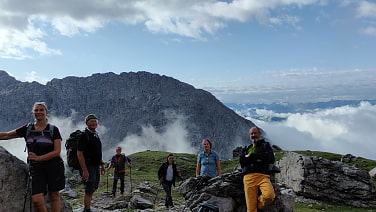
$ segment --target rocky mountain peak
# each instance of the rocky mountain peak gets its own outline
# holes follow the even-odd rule
[[[179,143],[187,144],[197,152],[201,147],[201,140],[205,138],[210,139],[214,145],[213,150],[217,151],[222,158],[231,158],[233,149],[238,146],[245,145],[249,142],[248,131],[250,127],[255,126],[252,122],[241,117],[223,104],[210,93],[201,89],[197,89],[190,85],[167,76],[163,76],[146,72],[133,72],[117,74],[113,73],[95,74],[88,77],[68,77],[61,79],[54,79],[46,84],[20,82],[11,77],[5,72],[0,72],[0,75],[7,77],[4,81],[12,81],[15,86],[5,83],[0,83],[0,105],[8,110],[0,110],[0,116],[5,118],[0,121],[0,131],[5,131],[13,129],[33,120],[30,114],[31,107],[35,101],[45,101],[49,107],[50,115],[61,117],[69,117],[73,119],[73,123],[81,123],[86,114],[93,113],[99,117],[100,125],[105,126],[106,130],[101,136],[105,148],[110,149],[130,138],[136,138],[132,145],[137,145],[156,150],[165,150]],[[143,135],[143,141],[136,140]],[[57,126],[61,129],[66,126]],[[72,111],[76,114],[73,118]],[[155,134],[164,136],[154,136]]]

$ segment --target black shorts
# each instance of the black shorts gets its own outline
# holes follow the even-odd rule
[[[98,188],[100,179],[100,169],[99,165],[89,165],[88,164],[87,169],[89,173],[89,178],[87,182],[83,181],[85,193],[91,193],[95,192]],[[82,171],[80,168],[80,174],[82,177]]]
[[[32,182],[31,184],[32,188],[32,195],[42,193],[58,191],[64,189],[65,185],[65,172],[64,163],[60,158],[59,160],[53,159],[53,161],[46,163],[48,164],[44,164],[41,166],[37,165],[33,166],[33,164],[31,170]]]

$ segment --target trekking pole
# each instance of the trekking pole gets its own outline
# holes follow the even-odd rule
[[[106,191],[102,193],[104,194],[102,195],[109,196],[110,195],[108,189],[108,181],[109,175],[110,175],[108,170],[109,170],[109,168],[106,172],[107,172],[106,175],[107,175],[106,178]]]
[[[131,187],[131,191],[130,192],[132,197],[132,174],[131,173],[132,167],[128,167],[130,168],[130,181]]]
[[[154,206],[157,199],[158,194],[162,186],[162,184],[161,182],[157,190],[155,198],[153,202],[153,204]]]
[[[106,183],[107,184],[106,187],[107,187],[106,190],[106,194],[108,194],[108,176],[109,174],[107,172],[107,176]]]
[[[30,206],[30,212],[32,211],[31,208],[32,209],[31,192],[30,193],[31,184],[32,176],[31,176],[29,160],[27,161],[28,163],[28,177],[25,194],[24,197],[23,212],[26,212],[26,205],[28,193],[30,192],[29,206]]]

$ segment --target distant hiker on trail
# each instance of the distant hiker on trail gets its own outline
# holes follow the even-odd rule
[[[220,163],[219,156],[216,152],[212,150],[212,145],[211,141],[207,139],[203,139],[201,143],[204,151],[198,154],[197,158],[196,173],[196,177],[201,176],[209,176],[213,178],[221,175],[221,168]]]
[[[161,164],[158,171],[158,177],[163,187],[166,194],[165,204],[166,208],[173,207],[174,207],[173,201],[172,200],[171,191],[172,185],[175,186],[175,180],[177,176],[181,177],[181,173],[177,171],[177,168],[175,163],[173,154],[169,154],[167,157],[167,161]]]
[[[267,205],[271,203],[275,199],[275,194],[273,186],[270,180],[269,164],[274,163],[274,154],[270,144],[263,139],[260,138],[262,134],[260,129],[256,127],[252,127],[249,131],[250,139],[252,142],[251,144],[243,149],[240,155],[239,161],[244,175],[243,179],[245,196],[247,208],[247,212],[255,212],[263,209]]]
[[[129,166],[127,167],[132,167],[132,166],[128,160],[128,158],[120,151],[122,151],[121,147],[117,147],[116,150],[116,154],[112,157],[110,165],[108,168],[108,170],[112,168],[114,168],[114,177],[113,186],[112,190],[111,197],[115,197],[117,185],[118,180],[120,179],[120,196],[124,196],[124,190],[125,184],[124,186],[125,169],[125,165]]]
[[[57,127],[48,123],[47,115],[48,111],[46,104],[43,102],[37,102],[33,105],[32,114],[34,118],[34,123],[26,124],[12,131],[0,133],[0,140],[6,140],[21,137],[25,138],[28,155],[29,174],[31,174],[31,186],[32,204],[35,212],[47,212],[44,202],[44,193],[48,192],[51,205],[51,212],[61,212],[61,205],[59,191],[65,188],[64,163],[60,156],[62,138]]]
[[[80,136],[78,140],[77,149],[77,155],[80,165],[79,171],[83,181],[85,187],[84,202],[84,212],[91,212],[90,207],[93,194],[98,188],[99,183],[100,179],[100,174],[104,175],[105,171],[104,164],[102,160],[102,145],[97,132],[96,131],[98,124],[97,118],[94,114],[90,114],[84,118],[87,126],[84,132]]]

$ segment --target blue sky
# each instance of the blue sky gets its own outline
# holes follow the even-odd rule
[[[46,1],[0,0],[0,70],[4,70],[19,80],[45,83],[54,78],[63,78],[67,76],[89,76],[95,73],[115,72],[113,73],[145,71],[169,76],[192,85],[210,91],[223,102],[252,103],[326,101],[333,99],[375,99],[376,81],[376,64],[375,60],[376,38],[376,2],[360,0],[239,0],[235,1],[197,0],[186,1],[180,0],[142,0],[126,1],[116,0]]]

